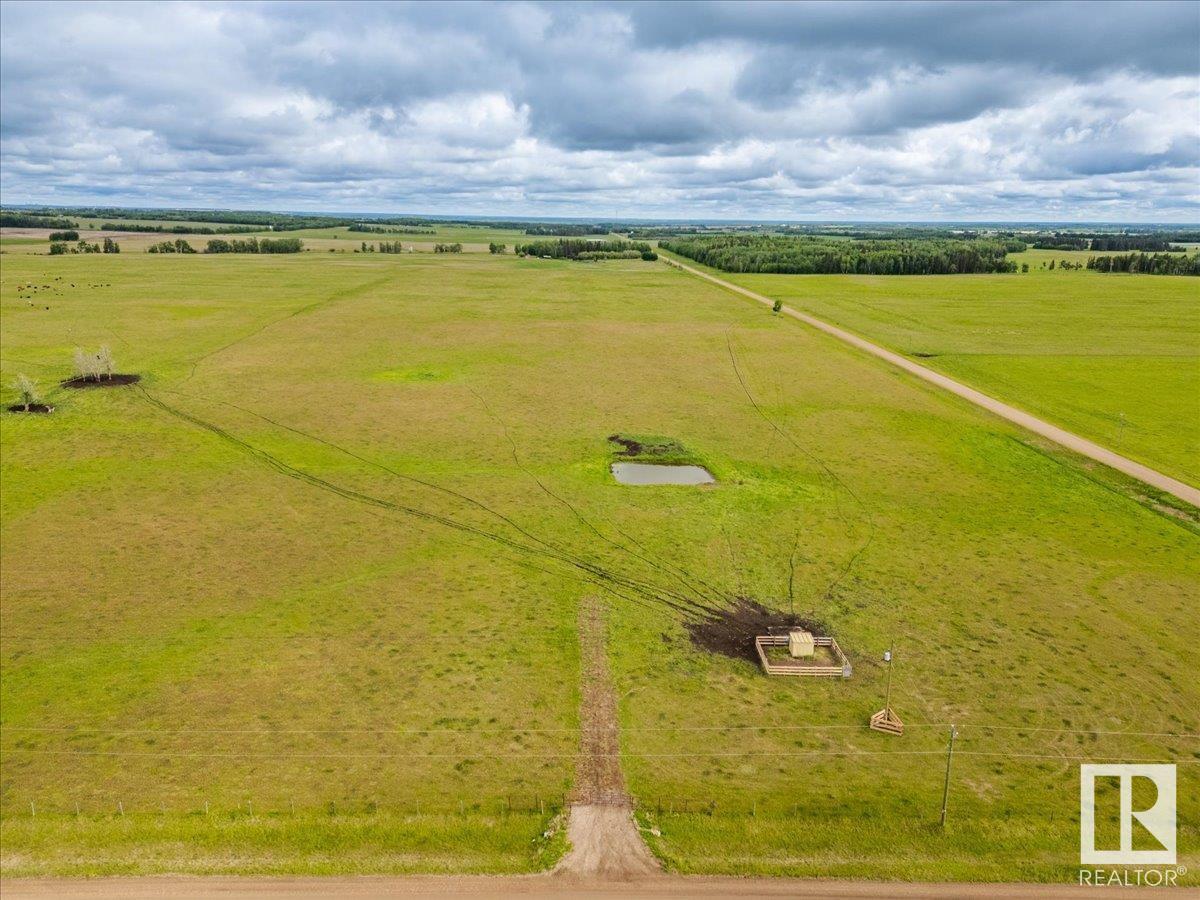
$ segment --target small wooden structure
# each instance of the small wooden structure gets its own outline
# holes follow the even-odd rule
[[[903,723],[889,706],[873,714],[870,719],[870,729],[878,731],[898,735],[903,733]]]
[[[788,647],[790,656],[796,658],[813,657],[815,652],[815,643],[813,635],[808,631],[801,629],[793,629],[788,636]]]
[[[852,666],[833,637],[812,636],[814,647],[827,647],[837,662],[833,665],[815,663],[809,658],[795,658],[771,661],[767,654],[766,647],[790,647],[791,635],[760,635],[755,638],[755,647],[763,669],[769,675],[784,675],[849,678],[852,674]]]

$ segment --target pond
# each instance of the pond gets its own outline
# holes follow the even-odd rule
[[[631,485],[693,485],[714,483],[715,479],[705,468],[695,465],[670,465],[624,462],[612,463],[611,472],[619,483]]]

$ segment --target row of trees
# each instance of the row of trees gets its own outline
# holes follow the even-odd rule
[[[538,241],[515,245],[514,249],[517,255],[556,258],[579,259],[590,259],[605,258],[597,254],[621,254],[633,251],[637,256],[653,252],[649,243],[620,240],[608,240],[604,241],[575,238],[564,238],[554,241]]]
[[[78,227],[76,223],[67,218],[61,216],[41,215],[30,213],[24,213],[8,211],[0,211],[0,227],[46,228],[53,229],[73,229]]]
[[[71,230],[52,232],[49,236],[50,242],[67,241],[79,241],[79,231]]]
[[[215,234],[235,234],[252,233],[263,229],[251,226],[227,226],[219,227],[178,225],[172,226],[125,223],[104,222],[101,230],[110,230],[143,233],[160,233],[206,235]]]
[[[590,235],[604,235],[610,233],[607,225],[577,224],[548,224],[546,225],[533,225],[525,229],[525,234],[532,236],[551,236],[578,237]]]
[[[661,247],[723,271],[804,274],[855,274],[910,275],[996,273],[1016,272],[1016,264],[1006,259],[1008,247],[1005,241],[987,240],[958,241],[941,239],[925,240],[833,240],[811,237],[789,237],[758,235],[725,235],[662,241]]]
[[[147,248],[147,253],[178,253],[191,254],[197,252],[185,239],[177,239],[174,241],[165,241],[158,244],[154,244]]]
[[[110,238],[105,238],[103,244],[95,243],[90,243],[84,240],[79,240],[73,248],[66,242],[60,241],[52,242],[49,249],[50,255],[61,255],[79,253],[120,253],[120,246]]]
[[[247,239],[214,239],[208,241],[204,252],[209,254],[222,253],[248,253],[271,254],[294,253],[300,252],[303,248],[303,242],[297,238],[256,238],[252,237]]]
[[[1090,258],[1086,265],[1088,269],[1106,273],[1115,272],[1166,275],[1181,275],[1200,276],[1200,253],[1192,254],[1166,253],[1156,254],[1130,253],[1125,255],[1099,256]]]
[[[348,231],[355,232],[385,234],[436,234],[436,228],[427,226],[390,226],[370,225],[359,223],[355,223],[348,226]]]
[[[434,253],[461,253],[463,249],[463,245],[460,243],[436,243],[434,249]]]
[[[1069,233],[1056,233],[1056,234],[1040,237],[1032,244],[1035,249],[1053,250],[1100,251],[1141,251],[1164,252],[1172,249],[1172,235],[1141,235],[1121,234],[1089,235]]]
[[[374,252],[397,254],[404,252],[404,248],[402,242],[397,240],[392,242],[384,241],[380,241],[377,246],[364,241],[361,245],[361,252],[365,253]]]
[[[506,250],[507,246],[506,244],[491,242],[493,243],[489,243],[489,252],[492,254],[503,254]]]

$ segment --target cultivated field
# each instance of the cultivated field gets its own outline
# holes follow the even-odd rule
[[[565,846],[554,815],[571,788],[579,732],[579,603],[591,595],[606,603],[624,770],[651,848],[677,871],[938,879],[1075,880],[1079,759],[1178,760],[1182,849],[1198,846],[1200,532],[1193,511],[1156,509],[1130,484],[802,326],[657,262],[576,263],[473,255],[49,256],[4,255],[0,300],[4,389],[19,371],[52,385],[69,375],[72,348],[106,343],[140,386],[52,393],[53,415],[2,414],[2,825],[4,873],[529,871],[549,866]],[[852,659],[851,680],[768,679],[750,662],[700,648],[692,634],[741,596],[821,623]],[[674,438],[714,473],[715,486],[622,487],[609,477],[613,433]],[[882,651],[895,642],[893,704],[909,729],[898,739],[864,729],[883,697]],[[771,279],[823,297],[871,289],[868,279]],[[946,829],[938,828],[949,724],[959,725]],[[989,279],[879,279],[878,291],[975,285]],[[730,635],[724,620],[698,630],[711,647]],[[1027,305],[1020,286],[1051,281],[1011,275],[1013,306]],[[1185,280],[1106,277],[1135,286]],[[27,283],[42,285],[33,304],[17,295]],[[995,329],[1014,328],[997,299]]]
[[[1084,262],[1092,253],[1029,251],[1009,258],[1030,264],[1030,273],[944,277],[718,275],[851,330],[977,388],[1191,484],[1200,484],[1200,298],[1194,278],[1163,276],[1125,275],[1041,268],[1052,259]]]

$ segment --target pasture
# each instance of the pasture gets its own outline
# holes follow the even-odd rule
[[[579,736],[578,604],[592,595],[608,606],[608,653],[619,700],[622,762],[652,849],[676,871],[986,880],[1073,880],[1077,864],[1078,763],[1082,758],[1178,760],[1182,848],[1196,848],[1200,815],[1197,663],[1200,529],[1193,510],[1161,511],[1127,480],[1072,457],[828,338],[659,263],[619,261],[591,264],[488,256],[301,254],[294,256],[4,256],[0,287],[4,400],[18,371],[39,378],[54,414],[1,413],[0,822],[4,873],[533,871],[550,865],[564,846],[556,814],[570,791]],[[744,598],[815,621],[835,636],[855,667],[851,680],[768,679],[753,663],[701,649],[688,630]],[[705,487],[625,487],[610,478],[611,434],[652,435],[681,444],[718,479]],[[930,299],[988,279],[771,279],[771,284],[849,310],[848,296],[910,290]],[[139,386],[79,391],[54,386],[69,375],[72,348],[105,343]],[[882,651],[895,644],[893,705],[909,727],[899,739],[864,728],[883,698]],[[1086,282],[1147,283],[1145,303],[1178,315],[1171,279],[1095,276]],[[937,827],[949,724],[959,725],[948,827]],[[986,307],[999,333],[1016,328],[999,298]],[[1033,302],[1014,275],[1008,301],[1019,311]],[[36,304],[18,297],[17,285],[40,286]]]
[[[1029,273],[943,277],[744,275],[721,273],[722,277],[844,327],[902,353],[921,358],[922,363],[1137,460],[1193,484],[1200,484],[1200,305],[1195,278],[1131,275],[1042,268],[1052,259],[1085,262],[1092,252],[1030,251],[1009,258],[1031,264]]]

